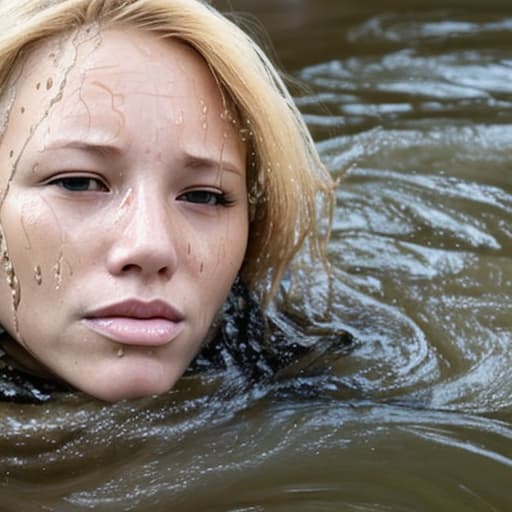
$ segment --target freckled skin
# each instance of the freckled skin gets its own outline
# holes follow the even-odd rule
[[[177,41],[163,41],[149,34],[124,29],[101,32],[101,42],[92,38],[78,46],[66,40],[60,62],[47,58],[48,49],[40,48],[30,56],[19,82],[13,113],[0,147],[0,158],[5,161],[11,152],[16,169],[9,183],[10,168],[0,173],[1,192],[8,191],[1,206],[0,217],[9,253],[21,291],[21,300],[13,317],[11,290],[5,268],[0,279],[0,321],[16,342],[8,349],[21,364],[40,374],[51,374],[100,399],[115,400],[161,393],[171,388],[198,351],[242,264],[249,234],[245,178],[245,149],[237,134],[223,118],[224,108],[218,87],[205,62],[195,51]],[[159,347],[121,346],[88,328],[84,319],[91,310],[134,297],[146,301],[160,298],[183,314],[183,329],[171,342]],[[79,177],[91,188],[84,191],[69,190],[66,183]],[[228,196],[230,204],[205,203],[202,198]],[[65,77],[62,97],[56,98]]]

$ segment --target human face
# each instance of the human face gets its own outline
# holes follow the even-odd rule
[[[244,146],[228,118],[218,86],[206,63],[193,49],[177,41],[158,39],[155,35],[124,28],[93,33],[84,29],[76,36],[52,42],[35,50],[24,64],[6,132],[0,147],[0,161],[6,163],[0,173],[2,194],[6,193],[0,212],[7,256],[0,271],[0,321],[15,340],[13,354],[27,367],[38,373],[49,373],[100,399],[113,400],[158,394],[171,388],[197,353],[240,268],[247,246],[248,220]],[[12,293],[13,283],[10,260],[20,289],[19,305]]]

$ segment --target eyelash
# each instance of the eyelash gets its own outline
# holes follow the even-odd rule
[[[101,180],[96,178],[85,176],[70,176],[66,177],[62,177],[54,179],[48,182],[49,185],[54,185],[64,189],[71,192],[87,192],[108,191],[109,189]],[[83,184],[88,181],[90,186],[91,183],[96,183],[99,187],[91,190],[90,188],[84,189],[79,186],[79,183]],[[73,185],[78,186],[78,188],[73,188]]]
[[[224,192],[218,192],[207,190],[203,190],[199,189],[186,192],[180,195],[177,199],[181,201],[185,200],[192,203],[197,204],[212,206],[230,206],[234,201],[230,199],[228,195]],[[206,200],[198,200],[194,201],[190,199],[192,195],[196,195],[196,200],[199,194],[201,199],[209,198]],[[213,203],[209,202],[212,198],[215,202]]]
[[[99,179],[85,176],[70,176],[68,177],[62,177],[51,180],[48,184],[60,187],[70,192],[86,192],[109,191],[108,187]],[[217,192],[209,190],[198,189],[186,192],[178,196],[177,200],[190,202],[191,203],[212,206],[220,206],[227,207],[235,202],[224,192]],[[88,188],[81,188],[80,184],[85,185],[88,181],[88,184],[95,183],[100,186],[92,190]],[[73,186],[78,187],[74,189]]]

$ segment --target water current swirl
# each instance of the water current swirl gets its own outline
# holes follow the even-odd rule
[[[512,511],[512,152],[512,13],[508,7],[434,8],[426,1],[385,9],[376,1],[360,7],[349,1],[325,1],[239,3],[263,18],[291,72],[307,85],[308,91],[297,93],[297,101],[313,133],[324,161],[339,181],[330,256],[335,278],[330,298],[325,284],[309,275],[300,291],[307,315],[314,316],[321,302],[332,300],[334,316],[320,326],[324,329],[348,329],[356,339],[355,349],[347,357],[324,357],[321,372],[292,376],[256,389],[237,391],[236,375],[229,372],[214,378],[188,377],[167,397],[106,406],[75,394],[47,406],[2,405],[0,415],[0,511],[47,511],[102,510],[274,512],[281,511]],[[276,321],[293,336],[296,330],[275,310]]]

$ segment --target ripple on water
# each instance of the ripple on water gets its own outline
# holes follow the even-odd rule
[[[425,401],[435,407],[487,412],[510,408],[512,404],[512,381],[509,370],[511,365],[512,271],[511,250],[512,200],[510,175],[503,171],[510,163],[509,151],[512,141],[511,126],[477,125],[469,128],[450,125],[442,126],[425,123],[421,129],[378,129],[326,140],[318,144],[322,155],[336,175],[348,170],[337,191],[337,206],[330,254],[338,270],[338,301],[344,304],[337,313],[362,340],[363,348],[357,350],[348,365],[355,381],[365,389],[395,398]],[[366,375],[380,375],[373,383]]]
[[[326,282],[305,275],[300,290],[308,316],[317,317],[330,299],[335,302],[333,318],[321,320],[323,329],[349,329],[358,341],[350,356],[323,361],[331,367],[331,374],[283,380],[247,393],[230,372],[212,379],[185,378],[171,395],[140,402],[103,405],[76,395],[39,407],[4,404],[0,420],[1,509],[31,511],[118,510],[239,512],[280,511],[485,511],[510,509],[512,377],[512,183],[511,179],[512,97],[510,46],[512,18],[467,10],[374,14],[348,31],[345,41],[351,45],[352,58],[340,58],[304,68],[299,74],[315,91],[297,100],[318,140],[321,154],[336,177],[346,174],[338,189],[333,238],[329,251],[335,270],[331,297]]]
[[[512,19],[493,19],[492,14],[482,21],[481,12],[474,21],[467,12],[462,15],[443,11],[438,13],[390,13],[373,17],[350,30],[346,36],[347,43],[354,45],[355,55],[348,58],[318,63],[302,69],[299,73],[300,78],[312,87],[315,92],[297,99],[312,129],[321,136],[328,133],[325,129],[350,131],[367,129],[376,123],[395,125],[401,121],[430,118],[443,123],[449,118],[456,122],[472,122],[476,117],[485,118],[487,122],[510,122],[512,115],[512,101],[511,62],[507,44],[512,30]],[[373,52],[357,54],[358,45],[371,45]]]
[[[408,13],[392,13],[380,14],[352,28],[347,34],[347,40],[358,43],[371,41],[375,44],[384,43],[403,43],[410,45],[441,40],[464,38],[464,44],[468,46],[468,40],[481,41],[482,36],[489,34],[495,37],[510,35],[512,31],[512,18],[486,13],[483,17],[481,12],[477,14],[470,11],[460,12],[443,9],[445,10]]]
[[[439,510],[448,504],[460,511],[460,503],[478,503],[474,510],[486,510],[485,505],[505,506],[507,498],[498,491],[505,482],[503,478],[512,461],[502,447],[512,440],[512,433],[506,423],[469,415],[406,409],[369,403],[337,404],[328,401],[280,402],[270,400],[248,409],[232,421],[197,432],[194,440],[209,448],[200,455],[186,443],[177,454],[168,453],[150,466],[140,459],[139,474],[140,486],[129,488],[120,474],[105,486],[90,492],[75,493],[69,497],[69,504],[86,506],[109,506],[108,499],[126,493],[133,497],[132,504],[141,501],[159,511],[158,500],[170,502],[184,510],[238,511],[243,510],[305,510],[374,510],[419,510]],[[462,460],[468,469],[463,484],[456,478],[450,478]],[[225,491],[229,488],[237,488],[236,495]]]

